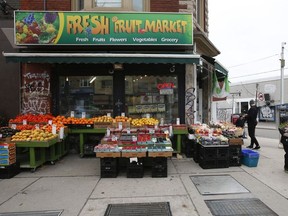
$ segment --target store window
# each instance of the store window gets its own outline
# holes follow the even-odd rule
[[[126,113],[131,117],[135,118],[139,118],[146,117],[148,113],[149,116],[159,119],[163,118],[165,123],[171,123],[176,121],[174,120],[178,117],[178,97],[177,76],[149,76],[145,75],[143,76],[125,76],[125,95]]]
[[[75,117],[82,117],[82,113],[85,111],[86,117],[92,117],[106,115],[110,112],[113,116],[113,92],[112,94],[113,78],[110,76],[72,76],[64,77],[60,77],[59,107],[59,111],[60,115],[70,116],[73,110]]]
[[[150,0],[72,0],[73,2],[73,10],[86,10],[105,11],[149,11],[150,9]]]

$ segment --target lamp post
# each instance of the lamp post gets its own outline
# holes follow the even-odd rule
[[[280,61],[281,67],[281,82],[280,80],[281,84],[280,83],[281,87],[280,98],[280,103],[283,104],[284,104],[284,69],[285,65],[284,52],[284,45],[286,45],[286,42],[282,42],[281,53],[281,57]]]

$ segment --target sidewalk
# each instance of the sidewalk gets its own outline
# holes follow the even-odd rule
[[[0,180],[1,191],[0,196],[0,213],[9,212],[41,211],[48,210],[63,210],[61,216],[104,216],[108,204],[119,203],[169,202],[171,210],[173,216],[191,216],[195,215],[205,216],[212,215],[206,201],[221,200],[257,198],[278,215],[283,216],[288,215],[288,173],[284,173],[284,150],[278,147],[279,139],[258,138],[261,145],[259,162],[257,167],[248,167],[244,165],[237,167],[232,167],[220,169],[203,169],[191,158],[178,159],[174,158],[168,160],[168,178],[152,178],[149,171],[145,172],[144,178],[127,178],[125,173],[120,173],[117,178],[100,178],[100,159],[92,157],[81,158],[76,154],[69,154],[53,165],[48,164],[39,168],[33,173],[25,170],[13,178]],[[202,194],[195,180],[207,177],[212,179],[216,177],[226,177],[230,180],[235,180],[243,188],[229,187],[228,182],[222,181],[214,188],[201,188],[211,193]],[[224,190],[224,193],[214,194],[215,190]],[[245,139],[244,147],[248,145],[249,139]],[[211,181],[208,186],[212,186],[216,182]],[[232,191],[239,188],[241,191]]]

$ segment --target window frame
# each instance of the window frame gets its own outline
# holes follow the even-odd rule
[[[122,0],[122,6],[121,8],[115,7],[95,7],[95,0],[70,0],[72,1],[71,6],[72,4],[72,10],[75,11],[122,11],[141,12],[149,12],[150,10],[150,0],[142,0],[143,2],[143,11],[139,11],[133,10],[133,0]],[[83,9],[79,8],[80,2],[80,1],[84,1],[84,7]]]
[[[197,0],[196,3],[196,19],[199,26],[204,30],[205,30],[205,0]]]

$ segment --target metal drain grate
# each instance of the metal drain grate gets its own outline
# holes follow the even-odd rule
[[[199,176],[190,176],[191,179],[194,184],[197,188],[200,194],[205,195],[230,194],[241,193],[249,193],[249,191],[244,187],[236,180],[231,176],[229,175],[201,175]]]
[[[278,215],[274,212],[260,200],[255,198],[248,198],[246,199],[232,199],[210,200],[205,200],[206,205],[208,206],[213,216],[244,216],[242,215],[249,216],[276,216]]]
[[[37,211],[21,212],[14,212],[0,213],[0,216],[60,216],[62,214],[63,210],[48,210],[46,211]]]
[[[172,216],[170,208],[169,202],[156,202],[154,203],[134,203],[114,204],[109,204],[107,208],[104,216]]]

